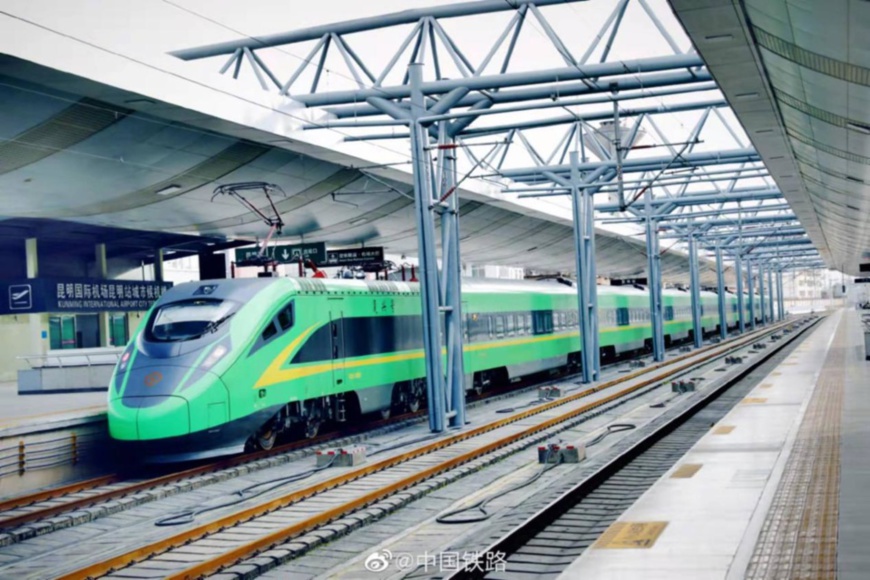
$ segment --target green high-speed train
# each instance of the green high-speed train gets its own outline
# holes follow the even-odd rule
[[[370,413],[386,417],[391,411],[416,410],[425,404],[426,392],[419,289],[416,283],[321,279],[255,278],[182,283],[165,293],[146,315],[117,363],[108,392],[108,418],[111,437],[153,461],[187,460],[239,452],[250,447],[270,448],[279,432],[294,427],[313,437],[323,421],[347,421]],[[480,390],[488,385],[552,369],[579,368],[581,345],[579,336],[576,289],[557,282],[463,281],[464,365],[468,388]],[[601,286],[598,291],[601,356],[606,361],[629,352],[648,350],[651,345],[648,293],[642,288]],[[690,295],[687,291],[664,290],[666,343],[692,337]],[[718,298],[715,293],[701,292],[703,332],[718,331]],[[727,325],[737,325],[737,299],[728,294]]]

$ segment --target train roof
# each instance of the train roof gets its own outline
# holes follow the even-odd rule
[[[419,284],[410,282],[335,279],[325,278],[288,278],[244,278],[196,281],[177,285],[177,289],[189,292],[200,286],[215,286],[215,297],[236,290],[245,289],[246,293],[258,290],[275,283],[288,285],[301,292],[321,292],[398,293],[419,294]],[[464,293],[486,293],[490,292],[509,293],[576,294],[576,288],[554,280],[533,281],[529,280],[508,280],[477,278],[463,278],[462,283]],[[648,290],[633,286],[597,286],[599,296],[614,295],[625,295],[646,296]],[[663,289],[663,296],[689,297],[689,291],[674,289]],[[702,290],[701,295],[705,297],[717,297],[716,293]]]

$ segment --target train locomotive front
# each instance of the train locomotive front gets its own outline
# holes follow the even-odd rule
[[[238,382],[245,374],[246,357],[251,354],[253,329],[262,319],[268,306],[285,299],[291,290],[274,279],[241,280],[185,283],[170,289],[151,308],[119,360],[109,386],[108,419],[110,434],[125,452],[130,451],[135,457],[157,462],[193,460],[243,451],[250,437],[280,409],[280,404],[273,407],[257,402],[250,385]],[[265,300],[254,299],[265,295]]]

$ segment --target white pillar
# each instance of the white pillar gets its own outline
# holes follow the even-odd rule
[[[98,312],[99,335],[100,345],[101,347],[111,346],[110,337],[111,339],[111,320],[109,312]],[[108,274],[106,244],[100,243],[95,246],[95,268],[97,276],[101,279],[108,279]]]

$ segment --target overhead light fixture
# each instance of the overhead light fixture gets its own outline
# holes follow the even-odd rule
[[[723,42],[731,40],[734,38],[732,34],[720,34],[716,35],[705,36],[705,40],[709,42]]]
[[[367,222],[368,220],[367,218],[361,217],[362,218],[357,218],[348,222],[349,225],[353,226],[361,224]]]
[[[852,122],[847,122],[846,125],[849,129],[866,134],[870,134],[870,126],[858,123]]]
[[[759,93],[757,92],[749,92],[745,93],[736,94],[734,99],[741,100],[746,100],[759,97]]]
[[[157,196],[158,195],[163,196],[179,191],[183,188],[179,185],[175,184],[171,184],[155,192]]]
[[[157,103],[154,100],[146,98],[136,98],[132,99],[126,100],[123,103],[133,105],[153,105]]]

